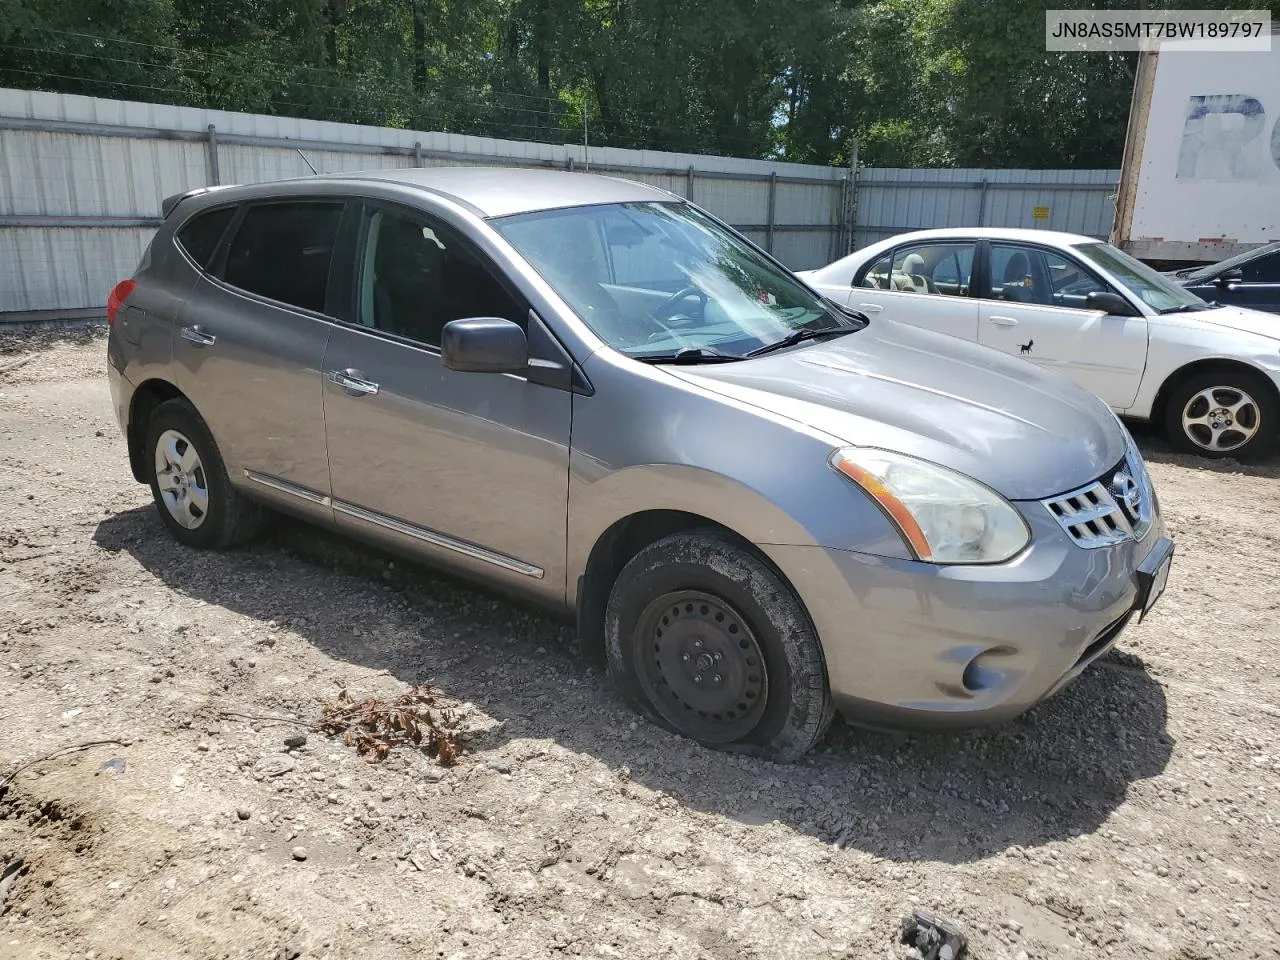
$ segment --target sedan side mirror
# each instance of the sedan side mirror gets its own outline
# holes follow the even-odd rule
[[[1110,292],[1091,292],[1085,298],[1085,308],[1091,310],[1100,310],[1110,315],[1127,316],[1134,316],[1134,311],[1130,303],[1124,298],[1117,294]]]
[[[1220,274],[1214,279],[1214,283],[1220,287],[1225,287],[1232,283],[1243,282],[1243,272],[1238,268],[1233,268],[1227,270]]]
[[[449,369],[462,372],[499,373],[521,373],[529,367],[529,355],[526,334],[520,326],[507,319],[492,317],[477,317],[454,320],[444,325],[441,340],[441,349],[444,366]]]

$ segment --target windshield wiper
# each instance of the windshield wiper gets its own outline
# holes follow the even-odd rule
[[[1205,309],[1206,304],[1185,304],[1178,306],[1164,309],[1159,311],[1159,315],[1164,315],[1176,313],[1195,312]]]
[[[859,327],[839,327],[820,330],[808,329],[797,330],[779,340],[748,352],[745,357],[754,357],[808,341],[834,336],[839,336],[855,332]]]
[[[686,347],[674,352],[642,355],[632,355],[632,358],[641,362],[656,364],[669,364],[685,365],[736,361],[744,359],[743,356],[728,354],[704,347]]]

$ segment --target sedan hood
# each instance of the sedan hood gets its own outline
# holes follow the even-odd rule
[[[943,464],[983,482],[1010,499],[1040,499],[1096,481],[1124,457],[1127,445],[1123,428],[1103,402],[1061,376],[982,346],[879,318],[867,329],[825,342],[788,349],[746,361],[713,365],[665,367],[672,375],[807,425],[849,444],[885,448]]]
[[[1242,332],[1265,336],[1275,339],[1280,339],[1280,318],[1270,313],[1238,307],[1226,306],[1189,313],[1165,315],[1170,318],[1183,321],[1190,319],[1215,326],[1223,327]],[[1161,318],[1152,318],[1157,322]]]

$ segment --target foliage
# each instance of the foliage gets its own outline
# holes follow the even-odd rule
[[[527,140],[575,142],[844,164],[856,136],[863,164],[1064,167],[1112,166],[1119,164],[1136,55],[1052,54],[1043,50],[1044,10],[1053,4],[1014,0],[12,0],[0,0],[0,85]]]

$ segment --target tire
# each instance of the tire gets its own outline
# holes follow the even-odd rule
[[[749,753],[787,763],[805,754],[827,730],[833,713],[822,649],[806,610],[791,589],[761,557],[718,530],[708,529],[676,533],[645,547],[625,565],[612,588],[605,612],[605,635],[609,674],[622,696],[655,722],[709,747]]]
[[[1209,458],[1258,459],[1274,450],[1280,431],[1280,401],[1273,386],[1262,376],[1239,370],[1225,370],[1221,372],[1209,371],[1192,375],[1177,383],[1170,392],[1165,412],[1166,433],[1171,444],[1180,451]]]
[[[221,549],[245,542],[256,534],[262,522],[263,509],[238,493],[230,484],[223,461],[207,425],[188,400],[176,398],[157,405],[146,426],[146,466],[149,483],[161,519],[174,538],[186,546],[203,549]]]

